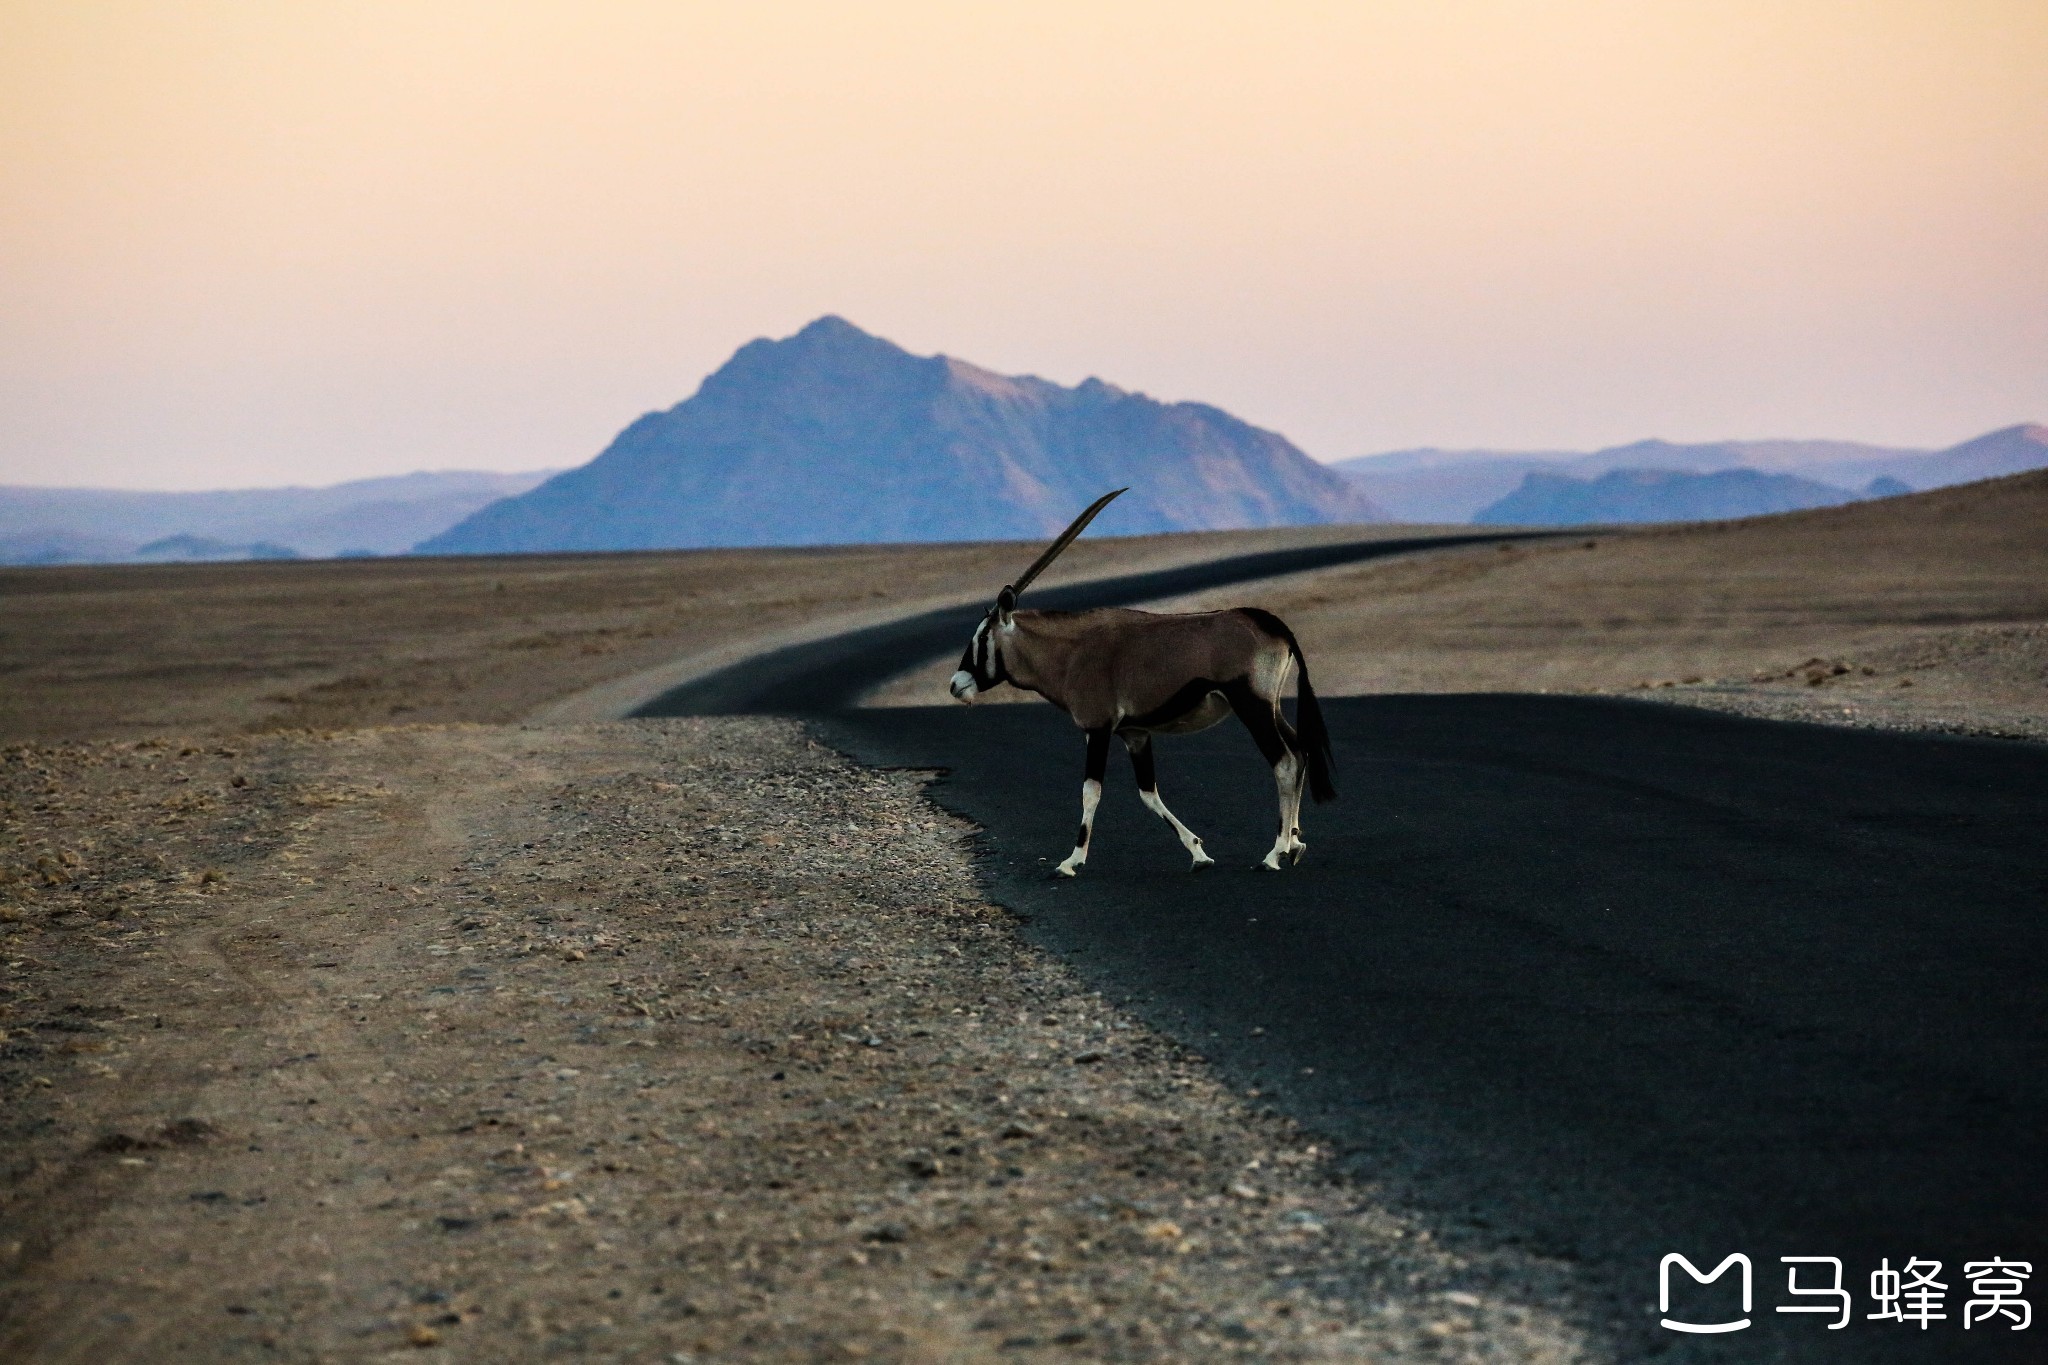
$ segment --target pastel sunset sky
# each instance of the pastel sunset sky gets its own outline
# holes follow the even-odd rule
[[[1211,401],[1331,459],[1410,445],[1585,448],[1639,438],[1828,437],[1935,446],[2048,413],[2048,5],[2039,0],[1431,0],[1334,3],[629,3],[0,0],[0,482],[178,488],[324,482],[425,468],[519,469],[582,463],[638,413],[677,402],[739,345],[834,311],[909,348],[1072,383],[1092,374],[1163,398]]]

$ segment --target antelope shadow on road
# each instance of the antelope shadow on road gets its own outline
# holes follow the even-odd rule
[[[1350,1167],[1479,1230],[1580,1262],[1653,1343],[1699,1359],[1999,1359],[2016,1344],[1959,1327],[1963,1262],[1998,1256],[2041,1263],[2048,1220],[2048,854],[2048,749],[1767,723],[1641,702],[1477,694],[1326,699],[1343,800],[1306,813],[1307,859],[1279,874],[1250,869],[1270,840],[1271,780],[1246,736],[1224,727],[1160,746],[1162,792],[1224,866],[1196,878],[1171,835],[1112,773],[1088,865],[1074,882],[1046,875],[1069,841],[1082,744],[1061,717],[1037,708],[927,709],[842,715],[821,723],[827,736],[865,761],[947,769],[933,795],[984,828],[983,863],[996,899],[1028,918],[1027,934],[1344,1150]],[[1739,1339],[1678,1341],[1653,1325],[1657,1265],[1672,1250],[1706,1268],[1736,1250],[1757,1266],[1757,1327]],[[1901,1329],[1864,1321],[1868,1271],[1916,1256],[1943,1260],[1951,1290],[1947,1342],[1903,1341]],[[1852,1329],[1828,1333],[1814,1317],[1779,1318],[1786,1255],[1837,1255],[1859,1304]]]

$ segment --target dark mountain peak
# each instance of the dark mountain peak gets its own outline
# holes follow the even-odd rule
[[[828,394],[856,388],[898,393],[906,387],[930,385],[936,381],[939,360],[916,357],[892,342],[869,333],[835,315],[825,315],[785,339],[760,338],[746,344],[702,383],[699,398],[717,405],[751,404],[804,393]],[[688,401],[670,412],[682,412]]]
[[[818,344],[839,341],[871,341],[880,340],[838,314],[824,314],[798,331],[792,339]]]
[[[767,343],[773,354],[798,362],[863,365],[918,363],[922,360],[891,341],[866,331],[837,315],[827,314],[813,321],[788,338]]]
[[[1094,379],[1074,389],[1034,376],[1008,376],[947,356],[920,357],[829,314],[790,337],[743,345],[689,400],[633,423],[596,459],[520,497],[505,499],[418,547],[428,553],[1035,537],[1056,531],[1105,488],[1132,486],[1102,524],[1108,534],[1379,519],[1371,500],[1280,437],[1201,404],[1163,404]]]
[[[840,358],[856,358],[867,361],[883,358],[895,358],[907,361],[916,359],[894,343],[864,330],[836,315],[824,315],[786,338],[759,338],[738,349],[728,367],[746,357],[771,357],[781,364],[812,363]]]

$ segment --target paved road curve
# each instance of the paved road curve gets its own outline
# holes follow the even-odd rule
[[[839,713],[817,721],[835,741],[871,762],[947,769],[934,794],[987,829],[985,866],[995,897],[1028,918],[1028,932],[1149,1018],[1209,1053],[1229,1077],[1337,1139],[1352,1165],[1468,1229],[1578,1260],[1638,1332],[1623,1354],[1721,1360],[2039,1360],[2048,1321],[2017,1335],[1961,1326],[1964,1262],[1999,1256],[2035,1264],[2034,1305],[2048,1309],[2048,747],[1757,722],[1669,706],[1587,698],[1481,695],[1328,700],[1343,800],[1307,814],[1308,859],[1282,875],[1249,869],[1270,839],[1271,781],[1237,726],[1163,744],[1161,791],[1226,866],[1196,880],[1176,844],[1113,772],[1088,867],[1074,883],[1046,876],[1072,836],[1082,747],[1078,731],[1050,708],[982,707]],[[839,640],[826,663],[769,656],[662,711],[814,710],[790,698],[842,699],[863,671],[901,665],[901,637]],[[1755,1327],[1723,1338],[1679,1337],[1655,1326],[1656,1264],[1674,1250],[1705,1268],[1740,1250],[1757,1266]],[[1880,1258],[1942,1260],[1949,1318],[1922,1331],[1869,1320],[1868,1275]],[[1843,1257],[1857,1320],[1831,1333],[1820,1316],[1783,1315],[1786,1254]]]
[[[672,689],[634,712],[642,716],[741,714],[817,715],[850,708],[867,692],[930,657],[961,651],[987,604],[936,610],[901,620],[763,654]],[[1264,552],[1075,585],[1033,587],[1026,604],[1034,609],[1069,610],[1155,601],[1232,584],[1420,551],[1538,537],[1544,533],[1492,533],[1343,543]],[[1020,546],[1020,572],[1032,548]],[[1001,585],[989,585],[990,604]]]

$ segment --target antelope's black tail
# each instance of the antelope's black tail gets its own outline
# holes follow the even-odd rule
[[[1261,627],[1285,641],[1297,666],[1297,687],[1296,730],[1307,766],[1308,786],[1312,798],[1319,804],[1334,800],[1337,794],[1334,784],[1334,761],[1327,728],[1310,680],[1305,658],[1290,628],[1276,615],[1259,608],[1244,608],[1245,614]]]

